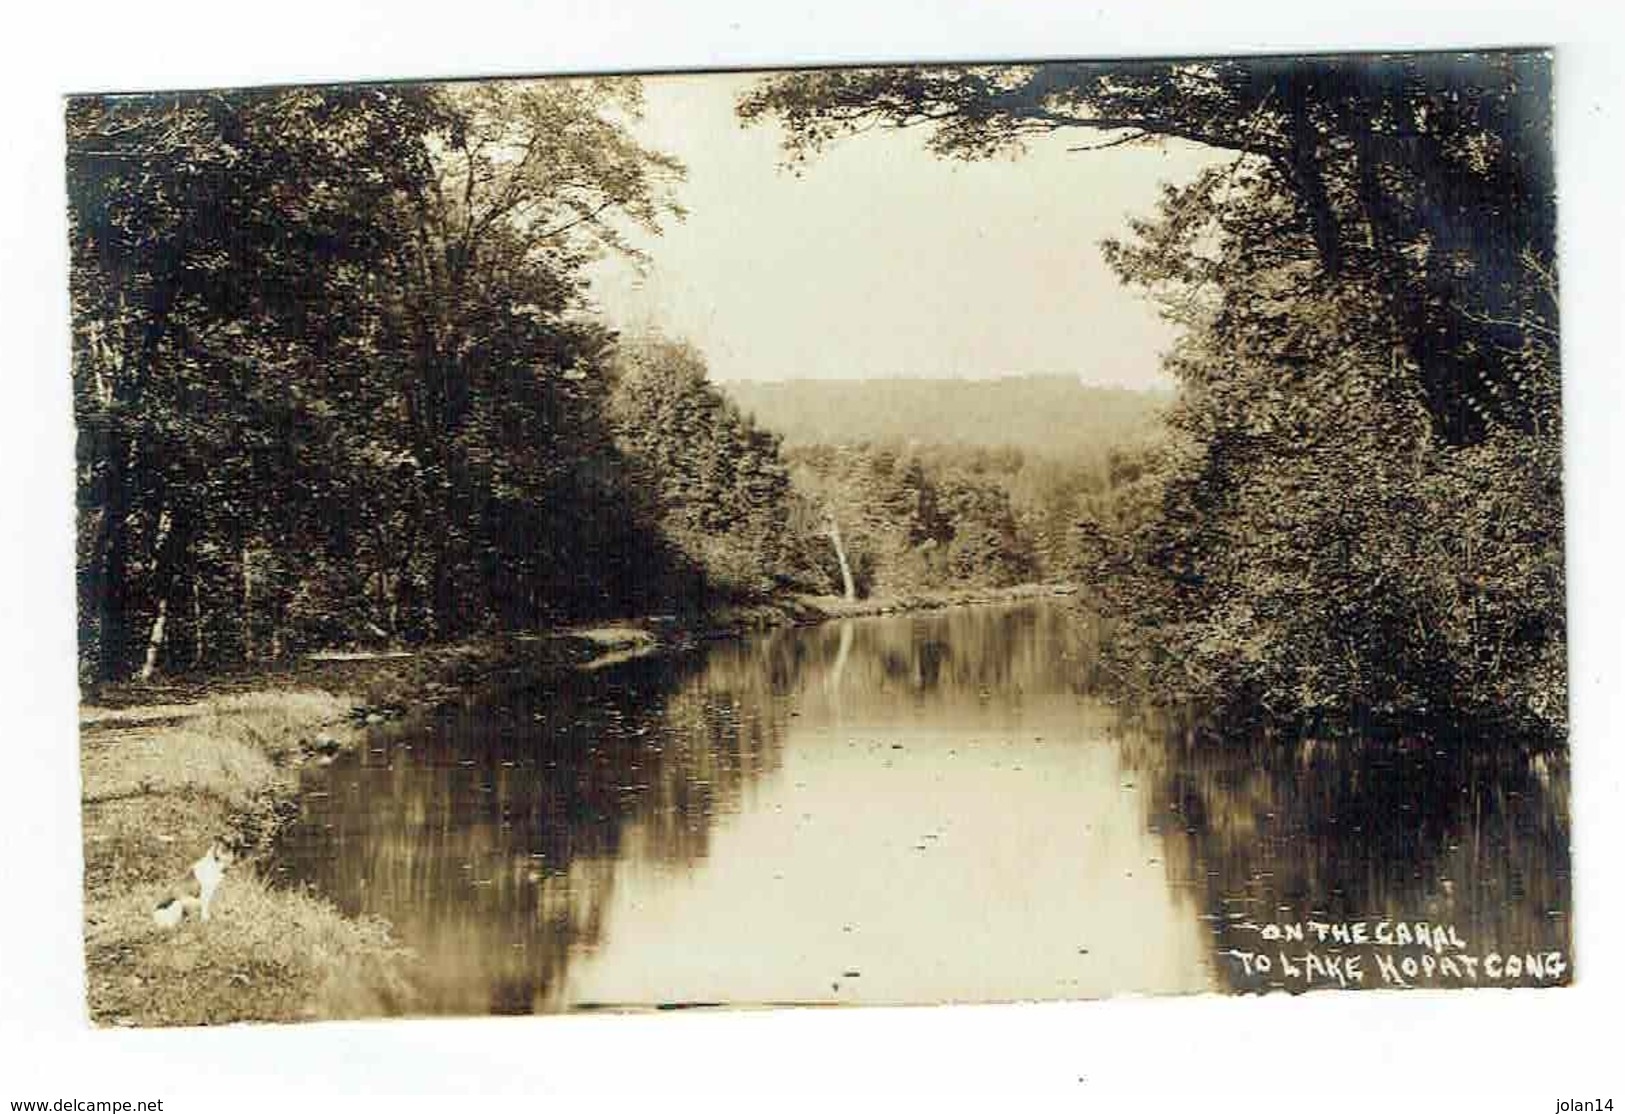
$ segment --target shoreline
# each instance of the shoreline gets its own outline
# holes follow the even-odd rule
[[[790,596],[714,609],[695,624],[662,615],[506,636],[421,650],[329,651],[261,672],[104,687],[79,705],[86,1009],[93,1024],[140,1027],[336,1019],[412,1013],[412,957],[380,919],[347,915],[321,896],[271,885],[266,868],[277,832],[297,810],[301,768],[361,745],[367,727],[419,707],[447,703],[511,670],[594,670],[639,657],[790,626],[1063,596],[1076,590],[1066,585],[1025,585],[1000,589],[969,589],[848,601],[838,597]],[[189,866],[217,841],[232,845],[240,857],[228,870],[209,923],[190,917],[167,929],[151,919],[154,906],[188,879]]]
[[[356,746],[362,734],[349,701],[338,695],[307,688],[218,695],[187,703],[118,709],[82,705],[80,722],[85,984],[87,1015],[96,1026],[167,1026],[363,1017],[410,1007],[409,955],[380,920],[348,917],[319,896],[271,886],[262,870],[277,832],[296,808],[300,766]],[[169,928],[154,922],[156,904],[187,888],[191,865],[217,843],[234,851],[206,923],[192,914]]]

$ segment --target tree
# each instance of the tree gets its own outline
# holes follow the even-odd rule
[[[924,589],[976,586],[1004,586],[1033,578],[1038,568],[1030,538],[1015,513],[1009,493],[998,479],[975,473],[976,453],[947,447],[903,452],[875,446],[814,446],[789,453],[797,488],[814,508],[804,525],[803,547],[821,554],[814,565],[828,570],[822,578],[849,598],[876,592],[899,595]]]
[[[499,603],[519,607],[515,619],[534,619],[545,607],[539,596],[491,583],[529,571],[533,587],[551,578],[553,590],[573,591],[553,570],[576,571],[579,553],[492,550],[485,539],[535,535],[557,544],[593,536],[559,520],[562,511],[594,506],[571,497],[577,479],[612,452],[604,425],[606,338],[568,322],[583,307],[580,268],[600,251],[627,249],[618,219],[657,231],[660,220],[682,214],[670,192],[683,173],[678,161],[637,145],[625,125],[640,107],[639,85],[625,78],[587,81],[499,82],[444,87],[438,92],[447,122],[424,137],[432,173],[403,199],[380,327],[385,358],[398,364],[385,411],[400,414],[422,513],[407,525],[412,544],[422,538],[430,630],[441,639],[467,631]],[[528,515],[533,521],[515,531],[505,527]]]
[[[75,399],[79,429],[81,638],[87,677],[112,680],[184,659],[180,633],[195,665],[279,656],[309,642],[441,637],[624,606],[637,584],[623,557],[640,539],[606,412],[611,336],[587,317],[581,266],[597,252],[624,250],[627,221],[648,228],[681,213],[671,195],[682,167],[630,138],[638,85],[621,79],[419,87],[302,89],[73,100],[68,111]]]
[[[689,344],[653,337],[622,341],[617,351],[612,409],[617,443],[630,461],[638,489],[651,494],[656,519],[667,540],[705,574],[705,589],[726,596],[757,596],[772,591],[786,574],[787,540],[791,493],[789,473],[780,455],[778,437],[762,429],[710,383],[703,354]]]
[[[367,224],[380,200],[424,167],[411,148],[425,108],[418,98],[351,89],[75,99],[67,113],[75,416],[78,423],[82,644],[94,658],[92,674],[120,676],[145,644],[163,643],[162,618],[175,608],[203,537],[246,527],[266,510],[255,489],[279,484],[295,495],[303,488],[289,471],[284,432],[302,405],[304,382],[354,305],[347,278],[377,252]],[[143,641],[136,630],[143,613],[153,629]],[[356,163],[374,168],[367,176],[352,174]]]
[[[1530,318],[1520,352],[1506,355],[1502,371],[1521,391],[1518,418],[1484,409],[1478,439],[1462,444],[1440,427],[1426,380],[1407,359],[1402,317],[1372,320],[1371,305],[1381,305],[1381,277],[1350,271],[1333,281],[1319,265],[1300,228],[1281,218],[1280,196],[1266,172],[1239,172],[1217,189],[1211,179],[1165,194],[1158,219],[1137,224],[1137,243],[1109,245],[1108,256],[1125,280],[1149,287],[1188,328],[1171,366],[1184,388],[1169,420],[1176,440],[1162,462],[1160,503],[1138,521],[1121,552],[1126,605],[1160,631],[1157,685],[1216,704],[1232,718],[1260,719],[1306,732],[1415,733],[1472,745],[1507,736],[1548,746],[1564,733],[1562,527],[1556,349]],[[1549,274],[1530,251],[1521,278],[1525,302],[1556,301]],[[1205,247],[1195,248],[1193,227],[1208,226]]]

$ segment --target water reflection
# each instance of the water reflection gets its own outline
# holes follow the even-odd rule
[[[1173,883],[1198,895],[1220,956],[1259,950],[1278,958],[1266,974],[1232,957],[1215,964],[1226,988],[1304,990],[1344,984],[1339,979],[1284,972],[1277,953],[1365,954],[1363,986],[1486,986],[1484,978],[1425,969],[1396,983],[1382,979],[1373,953],[1419,957],[1425,948],[1339,947],[1336,940],[1318,942],[1312,928],[1297,947],[1272,947],[1263,926],[1403,923],[1450,927],[1464,948],[1449,947],[1442,954],[1563,955],[1563,969],[1554,977],[1515,979],[1513,985],[1547,985],[1572,979],[1568,776],[1563,760],[1512,753],[1475,755],[1358,743],[1243,744],[1190,729],[1165,729],[1154,737],[1130,737],[1127,759],[1155,785],[1146,821],[1166,845]]]
[[[562,691],[517,687],[491,699],[373,731],[367,750],[308,776],[300,820],[287,834],[282,855],[291,876],[336,899],[347,911],[383,914],[424,960],[428,1008],[447,1013],[523,1013],[557,1008],[570,958],[601,944],[618,862],[632,858],[653,868],[682,870],[705,858],[714,816],[739,809],[744,786],[776,764],[778,739],[771,702],[746,702],[694,679],[695,659],[630,662],[618,668],[613,686],[583,674]]]
[[[498,692],[373,733],[366,751],[309,774],[302,814],[283,847],[290,879],[313,885],[350,911],[382,914],[421,956],[427,1009],[455,1015],[668,1005],[979,1001],[1258,988],[1225,955],[1256,940],[1260,922],[1292,916],[1435,918],[1508,948],[1568,939],[1567,803],[1555,771],[1313,748],[1251,750],[1200,742],[1193,731],[1124,731],[1119,716],[1081,681],[1093,672],[1092,626],[1058,605],[1036,604],[849,622],[777,633]]]

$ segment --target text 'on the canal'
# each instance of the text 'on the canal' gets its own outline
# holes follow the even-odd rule
[[[1256,932],[1259,943],[1252,950],[1230,946],[1221,953],[1235,963],[1244,977],[1260,985],[1302,989],[1314,987],[1370,987],[1551,985],[1564,982],[1570,967],[1562,950],[1528,949],[1509,951],[1478,947],[1464,939],[1454,924],[1391,920],[1322,921],[1313,920],[1234,925],[1236,929]]]

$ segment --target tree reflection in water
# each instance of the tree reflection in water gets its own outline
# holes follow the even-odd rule
[[[1454,926],[1475,954],[1562,951],[1572,971],[1568,777],[1564,762],[1514,752],[1466,754],[1374,743],[1320,741],[1236,743],[1185,726],[1125,735],[1126,761],[1153,780],[1147,822],[1167,848],[1170,882],[1196,895],[1213,935],[1218,970],[1229,990],[1310,989],[1303,979],[1250,976],[1227,953],[1260,950],[1259,927],[1268,924],[1396,920]],[[1363,986],[1382,985],[1370,970]],[[1472,985],[1442,978],[1431,985]]]
[[[447,1013],[526,1013],[557,1008],[570,958],[599,944],[619,862],[627,861],[648,869],[684,868],[704,858],[714,817],[737,808],[744,786],[777,764],[780,729],[771,701],[746,700],[711,670],[702,684],[698,658],[680,656],[631,662],[617,668],[611,684],[598,674],[572,676],[555,691],[521,687],[373,732],[368,750],[310,775],[300,818],[285,837],[282,856],[292,877],[335,899],[346,911],[383,915],[420,956],[427,1009]]]
[[[1258,946],[1257,926],[1271,921],[1405,919],[1452,924],[1467,940],[1502,952],[1570,948],[1567,773],[1559,762],[1326,743],[1239,745],[1181,726],[1149,728],[1117,718],[1094,652],[1096,625],[1063,605],[1035,604],[839,623],[736,640],[474,696],[466,705],[375,730],[365,751],[308,774],[302,815],[284,839],[290,881],[311,884],[347,910],[383,915],[421,956],[426,1009],[449,1014],[518,1013],[570,1008],[572,965],[604,1004],[659,1001],[673,980],[736,994],[813,994],[834,984],[803,972],[763,975],[762,963],[829,962],[838,981],[860,939],[843,921],[883,926],[909,949],[865,953],[867,970],[838,1000],[914,1000],[937,989],[960,1000],[1213,989],[1260,990],[1225,953]],[[758,949],[747,970],[711,960],[726,948]],[[682,964],[663,968],[648,950],[687,948]],[[752,918],[773,920],[787,939],[764,941]],[[951,822],[952,840],[920,835]]]

